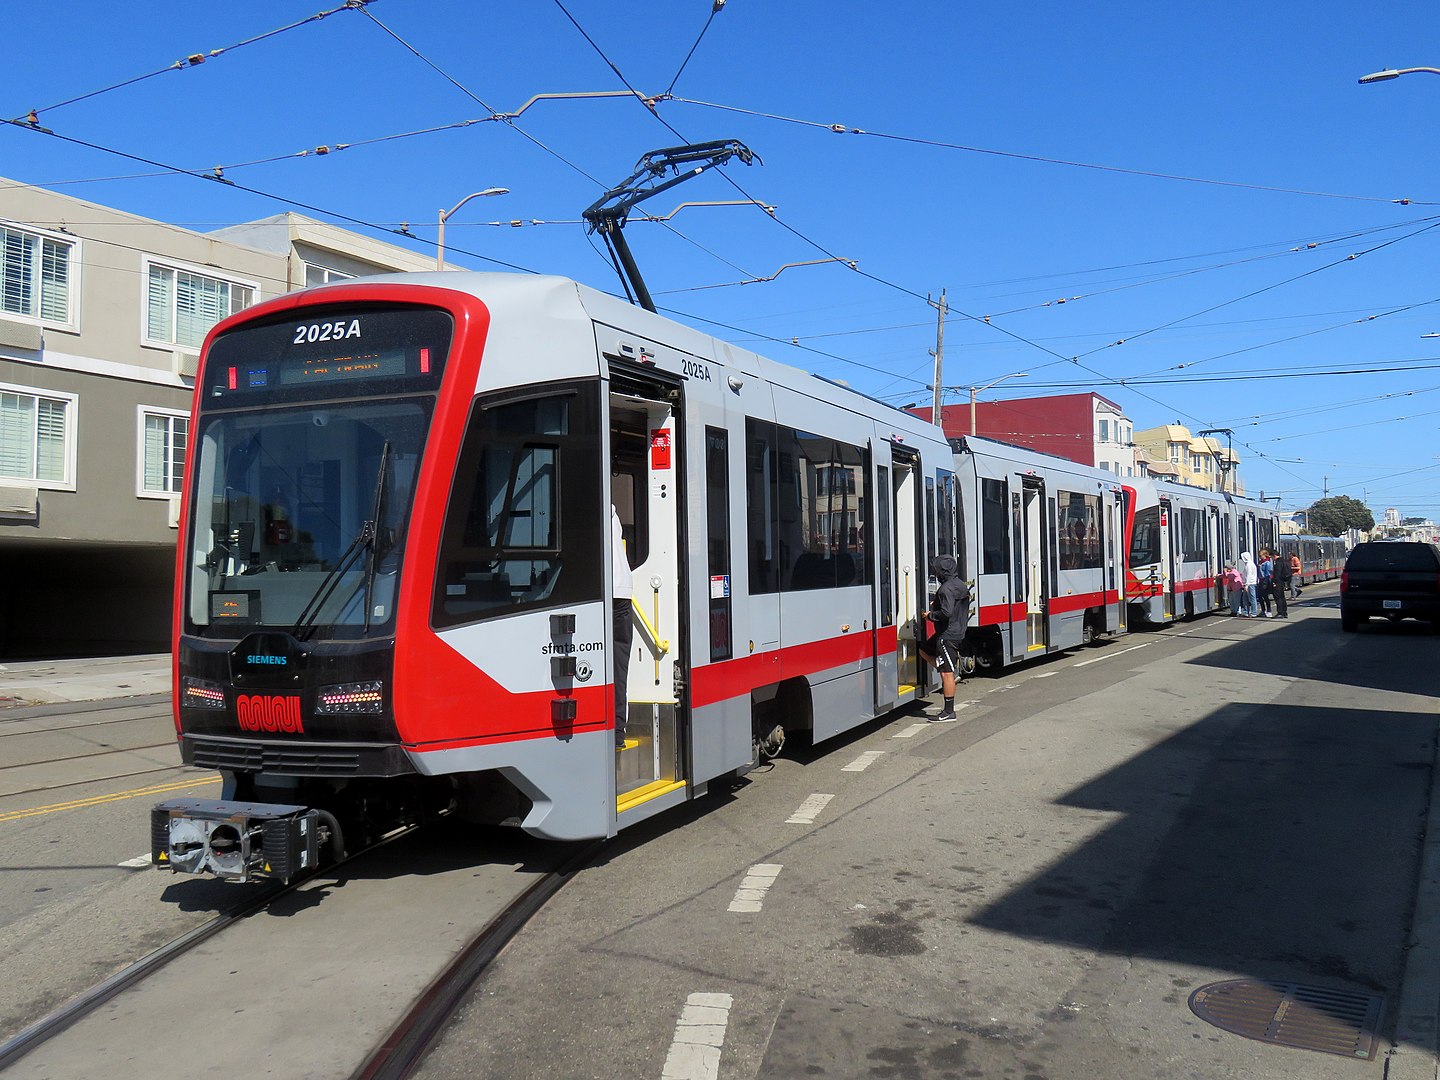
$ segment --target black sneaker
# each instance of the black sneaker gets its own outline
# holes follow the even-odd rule
[[[944,710],[933,716],[927,718],[929,723],[941,723],[954,722],[958,720],[958,716],[956,712],[952,710]]]

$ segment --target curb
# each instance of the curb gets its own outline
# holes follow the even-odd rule
[[[1432,785],[1421,853],[1419,878],[1398,1002],[1395,1043],[1386,1061],[1385,1080],[1435,1080],[1440,1074],[1440,969],[1440,736],[1432,753]]]

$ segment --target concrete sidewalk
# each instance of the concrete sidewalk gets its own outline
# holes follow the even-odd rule
[[[171,693],[171,659],[169,653],[149,655],[10,662],[0,663],[0,709],[45,704],[96,700]]]

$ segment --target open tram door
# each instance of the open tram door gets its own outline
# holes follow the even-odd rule
[[[1111,488],[1112,498],[1104,500],[1104,527],[1106,567],[1104,604],[1109,607],[1111,594],[1115,597],[1114,629],[1121,634],[1127,631],[1127,604],[1123,585],[1124,562],[1122,557],[1126,549],[1125,523],[1128,519],[1131,504],[1129,491],[1120,487]]]
[[[617,819],[643,805],[647,814],[684,798],[689,731],[688,682],[684,582],[679,566],[685,501],[681,412],[683,385],[659,372],[613,363],[610,370],[608,412],[610,447],[610,498],[620,520],[632,594],[628,607],[615,601],[616,640],[625,640],[619,621],[628,616],[631,641],[622,661],[616,658],[617,641],[611,641],[617,697],[623,672],[626,699],[624,741],[620,743],[618,725],[615,764]]]
[[[1207,564],[1208,572],[1212,581],[1212,594],[1211,609],[1216,610],[1229,605],[1228,591],[1222,577],[1227,558],[1225,540],[1224,520],[1220,512],[1220,507],[1211,505],[1208,509],[1209,518]]]
[[[1178,519],[1168,497],[1159,498],[1159,534],[1161,546],[1161,562],[1162,572],[1161,593],[1163,601],[1163,616],[1165,621],[1174,620],[1176,613],[1176,596],[1177,568],[1175,554],[1178,548]]]
[[[1023,602],[1027,627],[1024,651],[1017,650],[1017,658],[1046,649],[1049,643],[1048,622],[1048,598],[1051,586],[1048,570],[1049,529],[1045,512],[1045,487],[1042,480],[1028,476],[1023,478],[1020,492],[1012,495],[1014,502],[1016,551],[1016,598]]]
[[[881,549],[882,583],[887,590],[897,632],[895,656],[897,673],[896,704],[911,700],[924,692],[926,668],[919,655],[917,631],[923,633],[923,619],[930,605],[927,591],[928,569],[924,555],[922,485],[918,454],[891,443],[890,527],[881,524],[882,533],[892,543],[890,552]],[[889,572],[884,571],[888,554]]]

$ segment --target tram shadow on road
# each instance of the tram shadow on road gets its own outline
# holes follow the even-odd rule
[[[421,878],[488,866],[511,865],[517,875],[545,875],[575,855],[584,845],[541,841],[516,829],[473,825],[449,819],[429,824],[362,853],[343,863],[297,880],[298,887],[285,893],[276,881],[256,881],[239,884],[209,878],[182,877],[164,890],[159,899],[184,911],[233,911],[263,899],[268,892],[277,896],[267,908],[269,915],[285,917],[319,906],[335,891],[357,883],[403,878]]]
[[[1124,816],[967,920],[999,932],[1171,967],[1167,1002],[1183,1003],[1181,987],[1198,969],[1222,978],[1250,978],[1390,994],[1392,1016],[1403,969],[1429,787],[1434,713],[1305,705],[1236,703],[1224,707],[1057,800],[1062,805]]]

